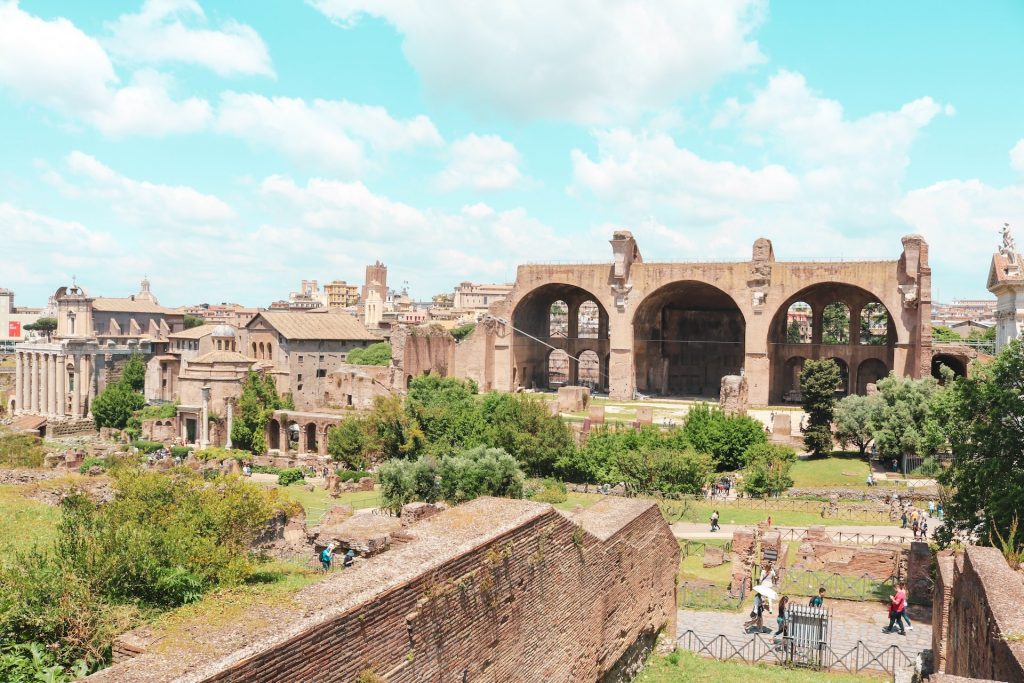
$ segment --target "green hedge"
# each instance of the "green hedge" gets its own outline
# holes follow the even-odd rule
[[[287,468],[280,471],[278,475],[278,485],[283,487],[298,482],[304,482],[304,473],[302,469],[298,468]]]
[[[136,448],[143,453],[147,454],[163,448],[164,445],[160,442],[143,440],[138,440],[131,442],[131,446]]]
[[[185,446],[172,446],[170,449],[171,456],[184,459],[189,455],[191,449]]]

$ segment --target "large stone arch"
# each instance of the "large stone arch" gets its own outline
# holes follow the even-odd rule
[[[792,390],[787,363],[796,355],[811,359],[834,358],[846,367],[843,392],[864,393],[867,382],[862,382],[857,375],[861,367],[870,368],[873,383],[877,378],[878,368],[876,364],[865,365],[866,360],[875,360],[886,368],[883,376],[894,368],[899,331],[892,313],[882,297],[862,286],[842,281],[821,281],[801,288],[778,304],[768,329],[769,399],[773,403],[796,399],[797,395]],[[861,313],[869,302],[881,304],[887,314],[888,327],[885,344],[861,344]],[[791,344],[787,339],[789,307],[796,302],[806,302],[812,308],[811,343]],[[822,336],[828,325],[823,324],[826,309],[836,303],[845,306],[846,324],[850,327],[841,344]]]
[[[729,293],[708,283],[695,280],[684,280],[664,284],[638,303],[633,319],[635,381],[638,392],[650,394],[718,397],[722,376],[740,373],[744,365],[746,320],[740,307]]]
[[[601,356],[608,354],[608,312],[600,298],[590,291],[577,285],[562,283],[551,283],[534,288],[520,298],[511,314],[513,375],[517,384],[527,389],[548,387],[548,359],[553,349],[560,349],[570,356],[567,384],[576,384],[578,380],[578,365],[576,360],[583,351],[590,350]],[[596,303],[598,314],[597,337],[579,338],[579,309],[586,302]],[[557,301],[565,302],[568,310],[565,334],[552,335],[550,315],[551,305]]]

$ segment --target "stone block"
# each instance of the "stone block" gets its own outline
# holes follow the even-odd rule
[[[416,502],[403,505],[401,513],[401,520],[403,525],[407,526],[420,520],[432,517],[443,510],[445,506],[421,502]]]
[[[641,406],[636,408],[636,422],[641,425],[649,425],[653,423],[653,408],[648,406]]]
[[[780,412],[775,414],[772,426],[772,435],[781,438],[788,438],[792,436],[792,416],[787,412]]]
[[[722,548],[713,546],[706,546],[705,549],[703,559],[703,567],[707,568],[720,566],[720,565],[724,564],[724,551]]]
[[[726,375],[721,378],[719,403],[722,411],[728,415],[746,415],[748,407],[748,385],[746,377],[737,375]]]
[[[603,424],[605,420],[605,409],[603,405],[595,405],[591,404],[589,408],[588,413],[588,418],[590,419],[591,425]]]
[[[560,412],[576,412],[584,410],[589,406],[591,397],[589,388],[577,386],[563,386],[558,389],[558,397],[557,401]]]

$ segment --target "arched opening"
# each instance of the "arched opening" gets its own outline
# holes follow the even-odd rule
[[[265,347],[263,342],[259,342],[259,353],[258,358],[260,359],[264,359],[266,358],[265,353]]]
[[[603,386],[600,370],[600,362],[598,354],[591,350],[586,350],[579,355],[579,381],[580,385],[589,387],[593,391],[599,391]]]
[[[305,426],[306,446],[306,453],[315,453],[318,451],[317,426],[315,423],[310,423]]]
[[[287,425],[288,448],[289,452],[293,453],[298,452],[299,445],[300,427],[295,421],[289,421]]]
[[[859,343],[867,345],[883,346],[888,344],[891,322],[887,309],[878,301],[866,304],[860,312],[860,334]]]
[[[280,424],[277,420],[272,418],[268,422],[267,430],[268,434],[267,444],[269,450],[280,450]]]
[[[600,317],[600,312],[597,304],[593,301],[585,301],[579,307],[577,313],[577,338],[582,339],[599,339]]]
[[[792,344],[810,344],[813,338],[812,331],[812,310],[810,305],[802,301],[797,301],[789,306],[786,319],[785,342]]]
[[[266,347],[267,355],[267,360],[272,360],[273,358],[272,346],[269,342]]]
[[[827,282],[809,286],[795,293],[777,308],[769,328],[769,402],[793,401],[798,395],[794,387],[791,359],[798,356],[807,359],[833,358],[841,368],[843,379],[842,394],[854,392],[864,393],[867,384],[887,375],[894,365],[897,329],[890,313],[876,294],[858,286],[844,283]],[[860,379],[859,374],[863,366],[868,381]],[[869,359],[877,362],[865,364]]]
[[[552,303],[549,310],[548,329],[548,336],[564,338],[568,336],[568,331],[569,309],[565,301],[559,300]]]
[[[933,356],[931,364],[931,375],[937,380],[944,381],[941,371],[941,366],[945,366],[952,370],[956,377],[965,377],[967,374],[967,363],[965,359],[951,354],[937,354]]]
[[[513,364],[509,377],[512,382],[511,386],[526,389],[545,389],[567,383],[574,384],[579,382],[577,358],[586,350],[597,352],[599,358],[610,353],[608,337],[608,313],[594,294],[578,286],[554,282],[531,290],[516,304],[511,317],[513,330],[512,349]],[[552,357],[554,349],[561,351],[569,358],[562,371],[561,355]]]
[[[802,401],[802,396],[800,386],[800,376],[806,359],[801,356],[795,356],[788,359],[785,364],[785,368],[783,384],[783,401],[790,402],[798,403]]]
[[[822,318],[822,343],[826,345],[845,345],[850,343],[850,308],[842,302],[833,302],[823,307]]]
[[[547,388],[552,389],[556,389],[567,384],[569,380],[569,372],[570,360],[567,353],[560,349],[555,349],[550,352],[548,356],[547,369]]]
[[[857,393],[863,395],[867,394],[867,386],[870,384],[876,384],[881,379],[885,378],[889,373],[885,363],[873,357],[862,362],[859,367],[857,373],[857,380],[858,382]]]
[[[835,393],[839,396],[844,396],[849,393],[850,379],[850,369],[848,363],[841,358],[833,357],[830,359],[835,362],[839,369],[840,373],[840,383]]]
[[[634,318],[635,381],[638,391],[668,395],[718,397],[722,376],[739,374],[743,368],[745,321],[737,305],[729,295],[714,286],[694,281],[680,281],[661,287],[641,302]]]

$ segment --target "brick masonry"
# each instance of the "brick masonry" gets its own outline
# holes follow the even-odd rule
[[[675,577],[680,551],[671,531],[653,502],[607,498],[573,515],[564,515],[548,505],[501,499],[481,499],[445,511],[407,528],[409,540],[398,547],[300,591],[293,599],[255,609],[224,627],[187,629],[197,640],[166,643],[85,679],[93,683],[256,681],[351,681],[368,667],[392,683],[421,681],[584,682],[621,680],[659,632],[675,639]]]
[[[945,670],[946,664],[946,644],[948,637],[948,627],[949,609],[954,579],[954,564],[958,561],[957,556],[950,551],[944,551],[936,557],[936,566],[935,583],[933,597],[933,612],[932,617],[933,639],[932,649],[933,653],[934,670],[940,672]]]
[[[963,556],[953,567],[953,584],[948,612],[948,636],[945,645],[945,674],[1003,681],[1024,681],[1024,609],[1024,576],[1010,568],[1001,553],[996,548],[968,547]]]

